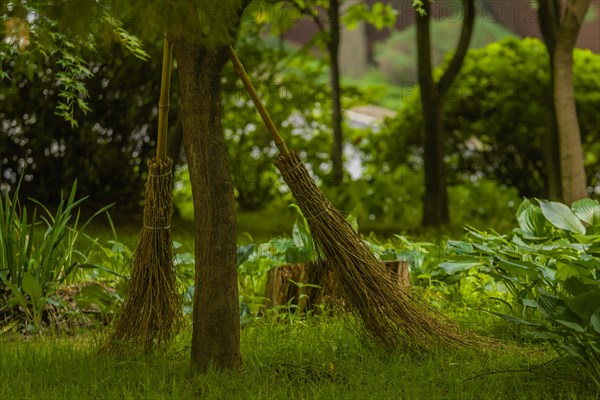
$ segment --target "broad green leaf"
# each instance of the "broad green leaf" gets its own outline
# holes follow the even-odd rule
[[[591,316],[590,321],[590,323],[593,328],[596,332],[600,334],[600,309],[599,309]]]
[[[249,259],[249,258],[254,251],[256,247],[257,246],[253,243],[243,246],[239,246],[236,253],[237,255],[237,265],[239,266]]]
[[[471,262],[443,262],[438,265],[439,269],[440,267],[447,275],[452,275],[460,272],[467,271],[473,268],[481,265],[481,263]]]
[[[585,235],[586,231],[585,227],[571,209],[567,206],[565,204],[543,200],[538,200],[543,214],[550,223],[557,228],[571,232]]]
[[[533,263],[520,260],[508,260],[497,256],[499,266],[507,271],[512,274],[521,274],[529,276],[533,278],[540,278],[544,275],[539,267]]]
[[[453,250],[458,254],[462,254],[473,255],[474,251],[473,244],[469,242],[464,241],[448,240],[448,248]]]
[[[586,292],[589,290],[589,286],[584,284],[581,279],[575,276],[571,276],[564,281],[563,286],[567,292],[573,296],[577,296]]]
[[[486,311],[489,313],[497,316],[505,320],[518,325],[521,325],[533,327],[543,327],[543,325],[539,323],[527,321],[522,319],[511,316],[504,314],[499,313],[492,311]]]
[[[24,292],[28,294],[33,302],[37,301],[43,297],[43,291],[42,287],[36,278],[30,273],[26,272],[23,276],[22,285]]]
[[[555,322],[560,324],[566,327],[579,333],[583,333],[586,331],[585,330],[582,326],[577,323],[558,319],[556,319]]]
[[[106,301],[110,301],[110,296],[105,288],[97,284],[92,284],[81,289],[79,296],[78,302],[80,301],[84,302],[84,298],[88,303],[94,303],[98,304],[99,302]]]
[[[517,211],[517,218],[521,232],[523,233],[526,238],[530,238],[532,239],[544,237],[545,234],[544,229],[546,220],[540,208],[527,199],[525,199],[520,205]]]
[[[537,309],[538,308],[538,304],[535,300],[529,299],[523,299],[522,303],[524,304],[522,305],[529,307]]]
[[[583,199],[577,201],[572,204],[572,209],[576,216],[582,221],[586,223],[589,227],[589,234],[596,234],[600,233],[600,204],[597,200],[587,199]]]
[[[538,299],[538,309],[547,319],[552,315],[556,315],[557,311],[556,312],[557,307],[563,305],[562,301],[556,297],[541,293]]]
[[[312,248],[312,239],[309,232],[304,224],[297,220],[293,226],[292,235],[294,243],[298,248]]]
[[[528,337],[532,338],[546,341],[557,342],[561,340],[561,336],[551,332],[528,331],[527,331],[523,333],[523,334]]]
[[[358,233],[359,226],[358,225],[358,208],[355,208],[346,218],[346,220],[351,226],[355,233]]]
[[[300,248],[295,246],[291,246],[286,250],[285,257],[285,261],[288,263],[302,263],[312,260],[312,253],[310,249],[304,248]]]
[[[555,264],[557,269],[556,278],[560,281],[565,281],[571,277],[583,277],[589,275],[589,272],[580,266],[574,263],[570,262],[559,261]]]
[[[5,281],[6,286],[11,290],[11,299],[13,304],[15,303],[20,306],[24,308],[27,308],[28,304],[27,300],[25,297],[19,290],[15,285],[8,281]]]
[[[600,291],[597,289],[579,295],[567,301],[569,308],[586,321],[590,319],[593,314],[600,309]]]

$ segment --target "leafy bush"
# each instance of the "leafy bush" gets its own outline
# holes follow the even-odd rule
[[[467,181],[461,184],[448,187],[449,205],[451,215],[452,225],[461,227],[468,224],[476,227],[487,226],[495,226],[498,231],[507,231],[511,229],[515,221],[515,211],[517,206],[521,200],[515,187],[506,187],[506,186],[484,178],[471,181]]]
[[[422,212],[422,199],[424,188],[422,169],[413,168],[407,164],[398,167],[391,172],[386,166],[379,168],[370,164],[363,178],[346,182],[342,188],[325,188],[326,193],[336,207],[342,210],[356,210],[359,224],[364,231],[386,232],[387,233],[411,230],[420,227]],[[503,230],[510,229],[514,220],[514,210],[520,199],[515,189],[484,178],[470,178],[453,179],[453,185],[449,187],[449,205],[453,228],[461,228],[466,224],[477,226],[488,226],[492,224]]]
[[[454,274],[475,269],[504,284],[511,296],[510,314],[493,313],[524,328],[528,336],[548,342],[583,364],[593,380],[600,388],[600,202],[585,198],[572,204],[572,209],[561,203],[538,200],[537,204],[528,200],[523,201],[517,211],[518,228],[508,235],[499,235],[495,231],[483,232],[471,228],[466,241],[449,242],[457,257],[439,265],[447,274]]]
[[[509,38],[480,49],[469,50],[460,73],[447,96],[443,118],[446,135],[447,166],[449,177],[474,176],[482,175],[501,184],[517,187],[520,195],[546,197],[546,169],[543,152],[546,133],[552,120],[550,113],[551,90],[549,79],[549,61],[544,43],[532,38],[519,39]],[[600,133],[600,75],[600,57],[587,50],[576,49],[574,53],[574,82],[578,115],[581,128],[589,184],[596,185],[600,171],[599,153]],[[397,116],[387,122],[376,140],[373,164],[388,165],[392,169],[404,164],[419,162],[420,157],[422,121],[420,100],[416,86],[411,88]]]
[[[55,109],[57,103],[66,101],[62,95],[66,89],[54,82],[57,76],[65,75],[65,60],[60,57],[64,49],[76,50],[76,44],[68,40],[55,48],[47,49],[47,53],[23,54],[10,58],[1,58],[1,69],[10,72],[11,79],[0,79],[0,97],[3,105],[0,111],[0,121],[5,127],[0,138],[0,168],[3,172],[0,185],[14,185],[23,171],[27,169],[27,179],[35,183],[22,188],[22,198],[33,197],[47,205],[56,205],[60,201],[55,188],[67,188],[73,179],[78,179],[80,190],[91,196],[85,204],[92,209],[111,202],[116,202],[120,208],[139,208],[144,188],[145,160],[153,150],[154,142],[152,130],[157,124],[156,104],[160,86],[160,62],[145,62],[126,55],[114,41],[100,40],[97,52],[83,51],[80,67],[87,71],[87,76],[72,70],[63,80],[86,92],[88,97],[76,96],[74,104],[86,104],[89,109],[85,118],[75,106],[75,117],[79,122],[79,127],[72,127]],[[162,41],[148,42],[154,60],[161,60]],[[178,85],[173,85],[171,107],[172,116],[177,114],[178,96]],[[37,44],[48,41],[45,37],[31,42]],[[82,80],[86,80],[73,82],[74,76]]]

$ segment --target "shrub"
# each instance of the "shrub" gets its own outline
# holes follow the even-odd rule
[[[462,69],[448,95],[445,103],[443,120],[446,134],[446,147],[449,174],[453,176],[481,174],[504,185],[517,187],[521,196],[535,196],[544,197],[546,193],[546,170],[543,153],[545,136],[552,118],[550,111],[551,91],[549,79],[549,60],[544,44],[535,38],[519,39],[509,38],[480,49],[469,50]],[[589,185],[597,185],[600,172],[600,164],[598,159],[600,136],[600,92],[600,55],[596,55],[587,50],[576,49],[574,53],[574,81],[578,114],[582,136]],[[406,99],[396,118],[388,120],[376,142],[386,144],[379,147],[373,164],[388,163],[392,168],[407,162],[416,155],[418,160],[422,122],[420,99],[416,86]]]
[[[528,336],[547,342],[584,365],[592,380],[600,387],[600,204],[597,200],[585,199],[573,203],[572,208],[560,203],[539,200],[535,202],[524,200],[517,211],[518,228],[508,235],[500,235],[493,231],[479,231],[471,228],[465,241],[449,242],[455,256],[452,260],[440,264],[440,268],[450,275],[475,269],[504,284],[512,298],[508,314],[491,312],[515,324],[522,326]]]

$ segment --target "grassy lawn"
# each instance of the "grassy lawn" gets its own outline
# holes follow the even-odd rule
[[[441,349],[430,354],[418,355],[389,354],[361,344],[340,321],[334,319],[313,317],[303,320],[293,318],[278,322],[267,319],[257,320],[244,327],[242,335],[243,370],[239,373],[222,373],[212,370],[204,374],[190,374],[189,358],[190,326],[186,328],[173,347],[166,352],[145,358],[123,359],[98,355],[96,351],[99,335],[92,332],[76,338],[37,338],[26,341],[6,337],[0,340],[0,399],[290,399],[567,399],[595,399],[594,388],[586,383],[583,372],[578,365],[559,360],[553,361],[554,352],[544,348],[512,344],[483,350],[464,349],[456,350]]]
[[[451,318],[467,329],[497,340],[499,345],[481,349],[456,349],[440,348],[426,354],[389,353],[360,341],[340,318],[327,316],[298,317],[288,314],[244,318],[241,341],[243,369],[237,373],[226,373],[210,370],[204,373],[192,373],[189,359],[192,327],[190,320],[169,349],[146,357],[120,358],[96,353],[106,327],[86,328],[70,336],[43,331],[43,335],[21,336],[13,331],[0,336],[0,399],[351,399],[600,399],[600,395],[580,364],[558,357],[551,347],[529,342],[515,341],[515,337],[523,339],[514,326],[477,309],[481,307],[466,293],[445,297],[441,289],[429,291],[432,300]],[[284,216],[275,220],[266,213],[239,217],[239,243],[266,241],[275,234],[289,234],[294,219]],[[118,215],[114,220],[118,240],[134,249],[142,220],[134,216]],[[178,217],[173,222],[173,236],[188,252],[194,252],[193,225],[190,220]],[[116,237],[106,216],[99,216],[86,230],[86,234],[105,245]],[[262,291],[252,298],[261,303]]]

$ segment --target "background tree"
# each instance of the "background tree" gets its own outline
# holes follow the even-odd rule
[[[136,45],[134,54],[145,60],[150,56],[160,58],[159,42],[148,41],[148,54],[141,49],[141,44],[110,16],[110,8],[103,15],[88,3],[77,2],[77,8],[72,10],[74,2],[65,2],[63,11],[44,2],[5,3],[0,10],[4,22],[0,42],[0,96],[2,103],[0,114],[4,134],[0,136],[0,163],[2,184],[9,188],[25,170],[27,180],[33,183],[22,187],[21,198],[33,197],[51,206],[59,201],[59,188],[68,188],[78,178],[79,190],[89,195],[88,206],[97,207],[116,202],[120,208],[132,209],[139,207],[144,179],[143,160],[152,152],[153,142],[148,126],[155,126],[156,116],[155,108],[160,76],[159,68],[122,51],[122,44]],[[84,30],[79,23],[68,18],[75,13],[82,16],[90,23]],[[93,32],[91,38],[83,34]]]
[[[326,49],[328,54],[331,91],[331,113],[332,117],[331,121],[333,133],[333,143],[331,155],[332,163],[332,175],[329,183],[335,185],[339,185],[343,179],[344,175],[343,164],[343,140],[341,98],[339,55],[340,37],[340,0],[331,0],[327,2],[316,0],[307,1],[301,0],[290,0],[290,3],[299,10],[301,14],[310,17],[319,29],[319,33],[316,38]],[[324,9],[327,14],[327,25],[323,20],[319,11]]]
[[[573,84],[573,52],[581,26],[590,4],[592,0],[549,0],[538,1],[539,11],[539,23],[550,58],[552,89],[553,87],[553,106],[556,119],[556,131],[550,130],[552,137],[548,140],[550,168],[552,172],[549,176],[552,187],[557,186],[553,177],[560,176],[560,189],[557,189],[555,195],[561,194],[563,202],[570,204],[576,200],[587,197],[587,189],[580,130],[575,103],[575,96]]]
[[[503,185],[517,188],[520,196],[545,198],[549,195],[547,181],[548,170],[544,155],[547,127],[544,122],[553,118],[546,99],[552,100],[552,89],[550,81],[549,56],[542,41],[532,38],[508,38],[479,49],[470,49],[448,96],[453,100],[444,102],[443,123],[446,134],[446,153],[449,187],[484,177]],[[391,174],[395,169],[410,167],[416,171],[421,167],[423,115],[418,92],[416,88],[404,101],[395,118],[387,120],[382,129],[362,152],[374,154],[373,167],[377,170],[389,169]],[[600,135],[600,112],[600,56],[584,49],[574,49],[574,82],[578,120],[581,128],[587,181],[590,186],[597,186],[600,169],[598,160]],[[438,71],[443,71],[447,64],[442,64]],[[454,211],[450,195],[450,209]]]
[[[432,63],[430,31],[430,0],[416,2],[418,13],[416,20],[418,56],[418,74],[424,125],[423,148],[425,183],[424,205],[422,226],[438,226],[449,222],[446,170],[444,163],[444,155],[445,137],[443,133],[442,112],[445,97],[461,67],[469,46],[475,19],[475,6],[473,0],[463,0],[463,21],[460,38],[455,52],[446,69],[438,80],[434,80]]]
[[[332,116],[331,123],[333,134],[332,159],[332,175],[330,181],[331,185],[339,185],[344,177],[343,155],[344,143],[341,84],[339,51],[340,47],[340,24],[344,23],[355,28],[358,20],[364,20],[374,25],[379,29],[392,25],[395,21],[395,13],[390,5],[384,5],[380,2],[375,2],[370,9],[365,2],[359,1],[347,8],[343,16],[341,11],[344,0],[332,0],[328,1],[316,0],[288,0],[303,15],[309,16],[316,25],[319,31],[317,35],[309,42],[307,47],[316,44],[326,49],[328,57],[331,92],[331,112]],[[327,17],[325,21],[322,17],[322,9],[326,12]]]
[[[548,198],[555,200],[562,200],[562,183],[560,167],[560,155],[557,116],[552,95],[548,97],[548,105],[551,111],[552,118],[548,119],[548,127],[545,137],[545,162],[547,166],[548,172],[546,183],[548,188]],[[556,46],[561,10],[555,8],[561,4],[554,1],[538,1],[538,22],[549,57],[549,66],[551,87],[554,87],[554,53]]]

